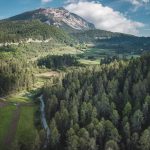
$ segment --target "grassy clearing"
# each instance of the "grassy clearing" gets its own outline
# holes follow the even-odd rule
[[[74,55],[77,54],[81,54],[82,52],[81,51],[76,49],[73,47],[65,46],[63,45],[59,47],[55,47],[45,52],[39,52],[38,55],[36,55],[30,59],[33,61],[37,61],[36,60],[42,57],[44,57],[48,55],[57,55],[70,54]]]
[[[40,89],[44,84],[45,82],[55,76],[59,76],[59,72],[55,71],[48,70],[42,69],[44,70],[40,69],[40,71],[39,69],[40,73],[38,72],[35,72],[35,74],[36,78],[35,83],[31,90],[30,91],[24,90],[10,95],[3,99],[6,101],[10,103],[16,104],[17,103],[32,103],[32,96],[35,94],[36,90]]]
[[[22,144],[24,147],[25,145],[26,149],[30,150],[33,146],[37,135],[37,131],[35,126],[34,123],[34,118],[35,112],[37,108],[36,106],[23,106],[21,109],[20,119],[18,125],[15,140],[14,138],[14,143],[12,145],[12,149],[16,149],[17,146],[18,148],[18,142],[20,147]]]
[[[29,94],[24,92],[26,91],[24,91],[18,94],[11,95],[7,97],[6,101],[13,103],[30,103],[31,102],[31,98],[30,98],[25,95]]]
[[[93,48],[89,48],[85,50],[84,53],[82,53],[79,60],[81,64],[90,65],[95,65],[100,64],[100,60],[106,56],[112,56],[116,55],[116,52],[113,50],[107,49]]]
[[[128,59],[130,59],[132,57],[139,57],[139,55],[134,54],[130,53],[126,53],[118,54],[117,50],[111,49],[104,49],[93,47],[92,48],[88,48],[84,51],[85,52],[81,54],[80,57],[81,58],[80,61],[82,64],[90,65],[99,64],[101,59],[107,56],[111,56],[110,57],[114,56],[118,56],[119,58],[123,58],[124,56]]]
[[[95,65],[100,64],[100,60],[96,59],[98,60],[91,60],[85,59],[81,59],[78,61],[82,64],[89,65]]]
[[[16,108],[16,106],[15,106],[10,105],[6,106],[2,108],[0,108],[0,145],[2,148],[4,140],[7,132],[10,125],[13,113],[13,112]]]
[[[66,44],[61,44],[50,41],[51,42],[45,43],[29,43],[19,44],[18,46],[14,45],[11,46],[11,51],[9,52],[1,52],[1,59],[5,58],[4,59],[4,60],[6,59],[17,58],[22,60],[23,58],[29,62],[30,61],[35,61],[41,57],[43,57],[51,54],[52,55],[72,54],[77,54],[81,53],[81,51],[76,49],[76,48],[70,46],[64,45]]]
[[[46,71],[48,72],[44,72],[36,74],[35,76],[42,79],[50,79],[52,77],[56,77],[57,76],[58,77],[59,76],[59,72],[55,71]]]
[[[38,88],[39,90],[45,83],[46,82],[52,78],[52,77],[56,75],[57,77],[58,75],[59,74],[52,71],[46,72],[43,71],[43,73],[39,73],[35,74],[36,78],[36,83],[35,83],[33,88],[32,88],[35,92]]]
[[[31,61],[35,61],[43,57],[46,57],[48,55],[59,55],[68,54],[75,55],[83,53],[82,51],[75,49],[77,48],[61,45],[63,46],[57,47],[55,47],[50,50],[49,50],[45,52],[39,52],[38,55],[35,56],[30,59]]]
[[[111,49],[107,49],[93,48],[88,48],[85,52],[84,50],[84,54],[83,54],[85,58],[91,57],[91,56],[95,58],[95,59],[98,58],[103,58],[103,57],[111,55],[111,56],[116,55],[116,54],[115,50]]]
[[[55,48],[54,48],[50,54],[54,55],[58,55],[69,54],[80,54],[81,52],[82,51],[75,49],[77,48],[66,46],[61,46],[63,47]]]

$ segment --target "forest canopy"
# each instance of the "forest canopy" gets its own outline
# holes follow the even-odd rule
[[[71,55],[69,55],[63,54],[65,55],[49,55],[40,59],[39,58],[37,65],[43,67],[41,66],[51,69],[60,69],[64,67],[74,66],[79,65],[79,62],[78,62],[76,57]]]
[[[46,105],[46,114],[49,121],[51,133],[50,138],[50,149],[85,150],[111,150],[125,150],[129,149],[134,150],[149,150],[150,148],[149,142],[150,134],[150,59],[150,55],[145,55],[140,58],[129,60],[131,62],[115,61],[107,65],[95,66],[93,67],[81,68],[68,74],[61,80],[53,87],[47,83],[43,89],[44,97]]]
[[[11,59],[13,60],[6,60],[8,61],[0,60],[0,96],[3,96],[11,93],[14,92],[18,91],[22,89],[30,89],[30,87],[34,85],[34,77],[32,67],[24,61],[22,61],[15,59]]]

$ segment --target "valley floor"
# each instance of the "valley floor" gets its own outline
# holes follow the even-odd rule
[[[28,97],[24,97],[18,96],[18,99],[16,95],[13,97],[12,95],[10,99],[9,98],[4,102],[1,101],[0,106],[1,106],[0,113],[0,123],[1,121],[0,128],[0,150],[8,150],[12,149],[11,147],[15,145],[16,140],[17,140],[20,138],[22,141],[22,138],[21,138],[17,136],[23,135],[24,139],[26,136],[27,140],[31,135],[30,136],[30,131],[36,131],[36,129],[34,125],[34,113],[36,106],[31,100],[32,99],[28,99]],[[28,135],[27,135],[26,131],[28,131]],[[33,140],[31,139],[30,139],[31,141]],[[32,129],[31,127],[32,125]]]
[[[37,128],[35,125],[35,115],[36,113],[39,109],[39,104],[34,103],[33,100],[33,95],[46,83],[48,78],[49,79],[53,77],[60,76],[64,73],[63,71],[59,72],[57,71],[43,70],[45,69],[35,72],[35,75],[37,79],[34,86],[30,91],[31,92],[23,91],[19,92],[3,98],[0,98],[0,150],[16,150],[19,142],[24,143],[31,148],[33,144],[36,140],[39,140]],[[70,47],[63,47],[58,50],[55,49],[54,52],[55,53],[51,52],[52,55],[61,55],[65,53],[65,54],[69,52],[69,54],[75,54],[80,53],[78,54],[84,53],[84,57],[83,58],[79,58],[79,60],[81,64],[90,65],[100,64],[100,59],[103,52],[98,49],[89,49],[85,52],[74,49],[74,48],[70,49]],[[36,56],[32,57],[31,61],[35,61],[40,57]],[[94,60],[90,60],[88,57],[92,55],[90,54],[93,54]],[[45,53],[43,56],[47,55],[47,53]],[[38,117],[40,118],[40,113]],[[28,147],[25,148],[28,149]]]
[[[38,132],[35,125],[35,115],[39,108],[39,105],[33,102],[34,100],[33,96],[38,90],[38,89],[42,87],[46,81],[52,77],[59,76],[60,74],[59,72],[55,71],[44,71],[44,72],[36,74],[37,79],[36,83],[32,89],[28,92],[24,90],[17,93],[12,94],[8,96],[0,98],[0,146],[0,150],[15,150],[18,143],[25,143],[25,145],[27,145],[32,146],[32,145],[37,137]],[[40,119],[40,113],[37,119]]]

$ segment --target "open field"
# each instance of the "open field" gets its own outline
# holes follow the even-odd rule
[[[15,150],[18,145],[18,142],[20,146],[22,145],[26,145],[26,148],[29,150],[30,150],[34,143],[37,135],[37,131],[34,124],[34,118],[35,112],[37,109],[37,107],[35,106],[25,106],[21,107],[20,119],[19,120],[17,128],[16,135],[14,141],[12,145],[12,149],[14,149]]]
[[[0,123],[0,150],[9,149],[10,149],[11,146],[11,149],[16,150],[18,146],[18,142],[19,143],[27,145],[28,148],[26,149],[30,149],[34,143],[37,135],[37,131],[35,126],[34,124],[34,120],[35,112],[37,109],[38,108],[34,105],[28,106],[22,105],[17,108],[17,106],[9,105],[0,109]]]
[[[44,57],[48,55],[57,55],[70,54],[74,55],[83,53],[81,52],[83,51],[78,50],[73,47],[65,46],[63,45],[59,47],[55,47],[46,51],[47,52],[39,52],[39,53],[36,57],[36,55],[31,58],[32,61],[36,61],[38,59],[42,57]]]
[[[92,48],[87,48],[87,49],[83,51],[83,53],[78,55],[79,57],[80,64],[81,63],[87,65],[91,65],[100,64],[100,60],[105,57],[108,56],[112,57],[113,56],[118,56],[120,58],[124,58],[124,57],[128,59],[130,59],[132,57],[137,58],[135,57],[139,57],[139,55],[130,53],[123,53],[121,54],[116,51],[118,50],[112,49],[103,49],[95,47],[90,47]]]
[[[5,50],[1,51],[1,53],[0,58],[5,60],[6,59],[15,58],[20,59],[22,60],[23,58],[29,62],[30,61],[35,61],[41,57],[44,57],[48,55],[55,55],[72,54],[79,54],[83,52],[81,51],[76,49],[76,48],[62,44],[47,42],[49,43],[34,43],[20,44],[17,46],[14,45]]]
[[[80,54],[79,55],[80,59],[79,60],[81,64],[88,65],[95,65],[100,64],[100,60],[106,56],[112,56],[116,55],[115,51],[113,50],[109,50],[97,48],[86,48],[88,49],[84,50],[84,53]]]
[[[31,98],[23,96],[26,94],[24,93],[20,93],[20,95],[16,94],[8,96],[9,97],[5,100],[8,102],[15,103],[30,103],[31,102]],[[21,94],[22,94],[22,95],[21,96]]]
[[[100,58],[102,58],[106,56],[107,54],[107,56],[112,55],[110,56],[116,55],[116,54],[115,50],[111,49],[107,50],[109,49],[105,49],[90,47],[92,48],[87,48],[82,55],[84,58],[88,59],[89,57],[93,57],[93,59]]]
[[[12,119],[13,113],[16,108],[17,107],[12,105],[9,105],[5,106],[1,108],[0,109],[0,142],[1,148],[4,144],[4,140],[9,127]]]
[[[34,76],[41,78],[49,78],[59,76],[59,73],[55,71],[47,71],[49,72],[45,72],[37,74]]]
[[[85,59],[79,59],[79,61],[81,64],[88,65],[95,65],[100,64],[100,60],[98,59],[93,60]]]

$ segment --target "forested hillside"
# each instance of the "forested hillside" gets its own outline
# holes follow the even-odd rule
[[[71,72],[58,82],[55,81],[52,87],[48,82],[43,89],[44,99],[45,99],[47,119],[48,119],[51,132],[49,141],[50,143],[50,149],[56,150],[60,149],[75,150],[120,150],[149,150],[150,146],[149,142],[150,136],[150,64],[150,55],[146,55],[139,58],[130,60],[129,62],[119,61],[115,61],[107,65],[98,66],[82,68]]]
[[[0,21],[0,45],[1,43],[0,50],[0,96],[5,96],[11,93],[12,93],[25,89],[30,89],[34,84],[34,75],[33,70],[35,71],[37,66],[34,65],[34,61],[40,57],[44,55],[44,56],[49,54],[52,53],[56,53],[60,51],[62,51],[63,54],[65,50],[69,53],[67,49],[67,47],[71,49],[69,46],[75,44],[70,36],[62,30],[54,26],[50,26],[41,22],[37,20],[34,20],[30,21]],[[27,43],[28,39],[39,40],[42,42],[31,42]],[[9,44],[3,45],[3,44],[8,43],[12,43],[18,43],[17,45],[13,45]],[[43,41],[46,40],[50,40],[46,42]]]
[[[54,42],[59,42],[68,44],[72,44],[73,42],[73,41],[69,35],[67,33],[60,29],[54,26],[50,26],[47,24],[41,22],[37,20],[33,20],[31,21],[1,21],[0,24],[0,43],[9,42],[17,42],[26,40],[30,38],[35,39],[41,40],[45,40],[50,39],[56,41]]]
[[[109,50],[113,49],[120,52],[121,53],[129,52],[132,53],[136,53],[140,54],[144,51],[150,51],[150,38],[148,37],[139,37],[127,34],[117,33],[115,33],[107,31],[95,29],[93,30],[84,31],[72,33],[72,36],[77,39],[80,43],[93,43],[94,47],[102,49],[107,49],[105,50],[111,49]]]
[[[91,29],[93,30],[81,31],[77,32],[73,32],[72,35],[77,38],[79,42],[83,42],[87,43],[91,42],[95,42],[99,39],[108,39],[114,37],[120,37],[124,35],[125,36],[133,37],[131,35],[127,35],[119,33],[115,33],[108,31],[96,29]]]
[[[9,94],[13,92],[16,92],[25,89],[30,89],[30,87],[34,85],[34,77],[32,67],[24,61],[22,61],[15,59],[10,60],[4,61],[5,60],[0,60],[0,96],[3,96]]]

